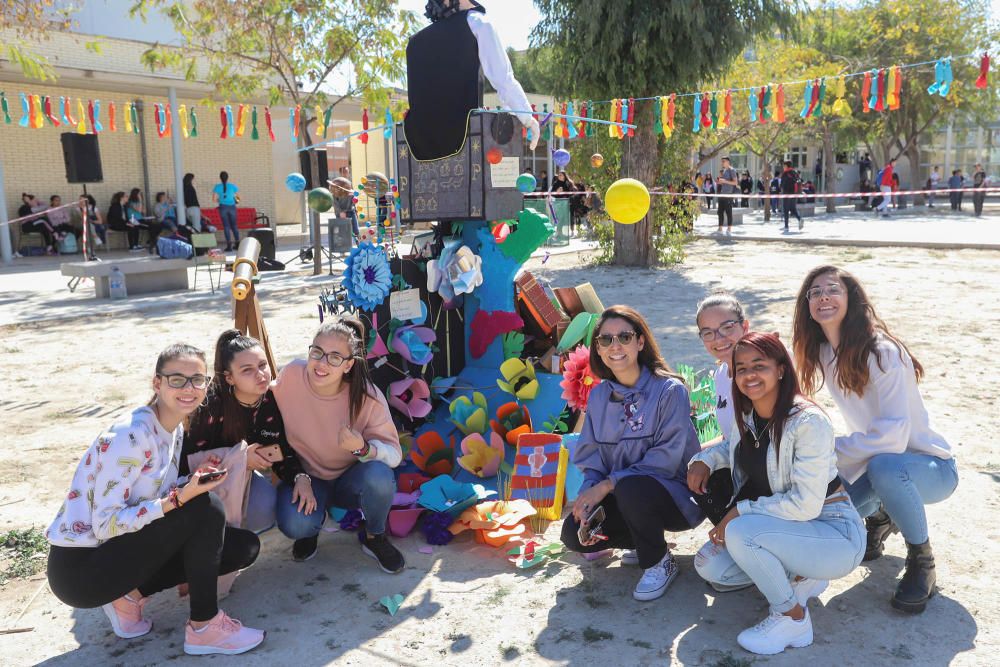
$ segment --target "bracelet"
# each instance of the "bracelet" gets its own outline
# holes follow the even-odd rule
[[[365,442],[364,448],[362,449],[352,451],[352,455],[359,458],[363,458],[369,455],[371,450],[371,446],[369,442]]]
[[[183,506],[184,503],[180,501],[178,486],[171,489],[168,495],[168,500],[176,510]]]
[[[294,478],[293,479],[293,485],[297,483],[300,478],[304,477],[311,482],[311,478],[307,473],[303,472],[296,474]]]

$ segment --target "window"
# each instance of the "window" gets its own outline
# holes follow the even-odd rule
[[[785,155],[784,159],[791,162],[793,167],[797,170],[805,169],[808,165],[808,147],[791,147]]]

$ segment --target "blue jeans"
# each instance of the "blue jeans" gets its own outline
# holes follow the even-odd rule
[[[906,452],[899,454],[879,454],[869,460],[866,473],[852,484],[844,484],[861,516],[866,517],[876,512],[881,505],[900,530],[908,544],[922,544],[928,540],[928,529],[924,505],[938,502],[949,498],[959,483],[955,458],[943,459],[927,454]]]
[[[368,534],[377,535],[385,532],[388,515],[396,489],[395,478],[392,469],[380,461],[357,462],[338,478],[333,480],[312,479],[312,490],[317,502],[317,507],[310,515],[299,512],[296,504],[292,502],[293,487],[284,483],[279,484],[277,495],[277,519],[279,530],[288,537],[294,540],[316,536],[322,527],[328,508],[335,505],[345,509],[360,509],[364,516]]]
[[[277,488],[272,484],[269,476],[265,477],[261,472],[253,471],[251,477],[248,502],[243,523],[243,527],[257,534],[267,531],[275,525],[276,517]]]
[[[239,233],[237,225],[237,210],[236,206],[230,205],[219,205],[218,209],[223,225],[225,237],[227,244],[239,244]],[[232,242],[230,239],[230,234],[232,234]]]
[[[845,500],[824,505],[819,517],[809,521],[795,521],[759,514],[738,516],[729,523],[725,532],[725,546],[707,542],[695,555],[695,566],[700,576],[708,581],[725,585],[740,585],[755,584],[776,612],[785,613],[798,605],[790,581],[797,576],[827,580],[839,578],[848,574],[861,562],[866,546],[865,530],[860,517],[850,502]]]

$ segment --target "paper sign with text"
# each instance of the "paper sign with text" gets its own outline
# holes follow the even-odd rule
[[[420,318],[422,314],[421,304],[418,289],[409,289],[390,294],[390,310],[393,318],[405,321]]]
[[[491,187],[496,188],[515,188],[517,178],[520,174],[520,161],[518,157],[504,157],[499,164],[490,164]]]

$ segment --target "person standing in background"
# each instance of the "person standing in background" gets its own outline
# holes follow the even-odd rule
[[[194,174],[187,172],[183,178],[183,189],[185,208],[185,216],[190,226],[198,233],[202,232],[202,221],[201,210],[196,189],[193,184]],[[206,224],[205,231],[214,232],[214,228]]]
[[[882,194],[882,201],[876,209],[882,217],[889,217],[888,207],[892,196],[893,174],[895,158],[890,158],[883,169],[878,176],[878,181],[877,185]]]
[[[739,183],[736,179],[736,171],[732,169],[730,157],[726,156],[721,159],[722,167],[718,182],[718,192],[721,194],[734,194],[738,192]],[[731,232],[733,220],[733,199],[730,197],[720,197],[718,201],[718,232],[722,231],[724,217],[726,220],[727,228],[727,232]]]
[[[219,177],[221,182],[213,187],[213,202],[217,203],[227,245],[225,251],[232,252],[239,243],[239,233],[237,223],[237,211],[236,206],[239,202],[238,192],[239,188],[234,184],[229,183],[229,176],[227,171],[221,171]]]
[[[928,189],[932,191],[938,188],[940,183],[941,177],[938,166],[934,166],[928,180]],[[934,207],[934,195],[931,191],[928,195],[928,207]]]
[[[975,171],[973,177],[973,186],[976,190],[973,194],[974,213],[976,217],[981,217],[986,194],[985,190],[987,177],[985,172],[981,164],[977,163],[975,166]]]
[[[963,187],[964,180],[960,169],[955,169],[948,181],[948,186],[950,190],[949,197],[952,211],[961,211],[962,199],[964,193],[959,189]]]

